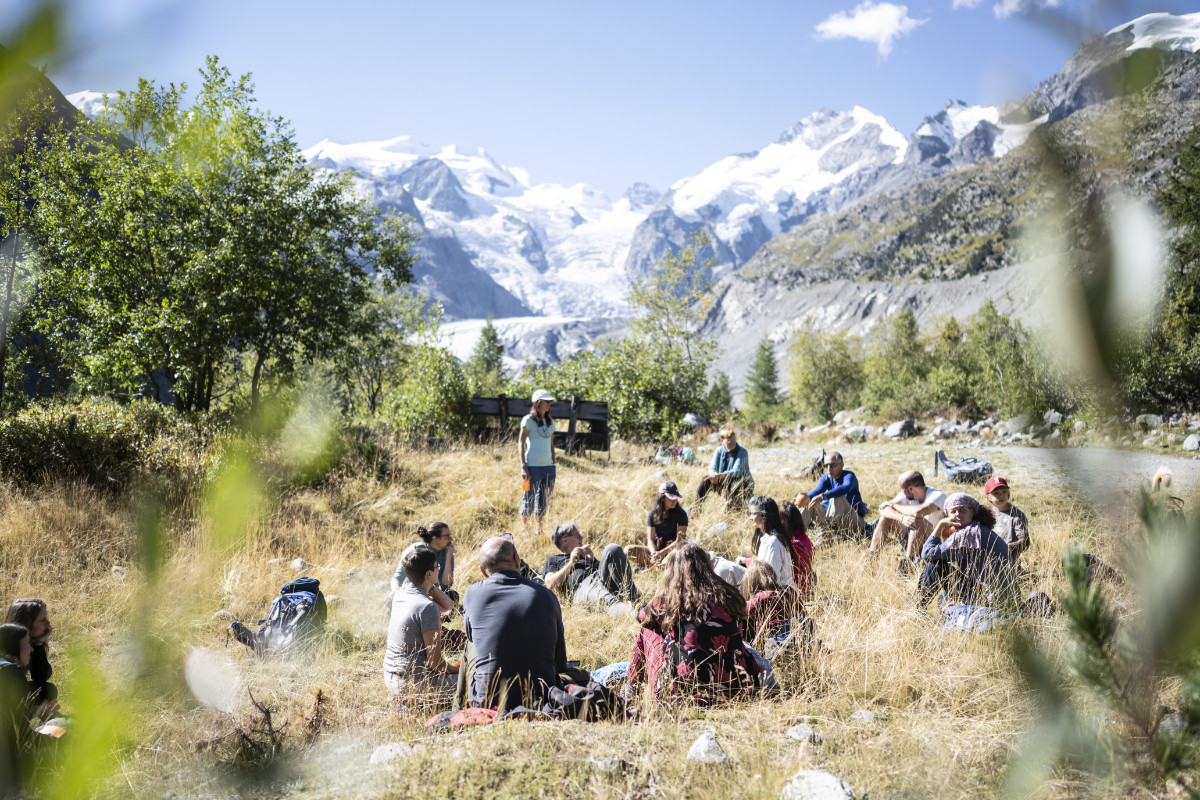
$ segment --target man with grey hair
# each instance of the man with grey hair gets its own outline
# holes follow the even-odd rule
[[[583,536],[573,521],[558,526],[552,535],[552,542],[562,552],[547,558],[542,572],[546,587],[554,591],[562,592],[576,604],[606,607],[612,616],[631,612],[639,597],[628,558],[622,547],[615,543],[608,544],[597,559],[590,546],[583,544]]]
[[[853,536],[859,535],[864,529],[864,517],[868,510],[862,499],[856,475],[851,471],[845,469],[842,455],[835,450],[827,454],[823,462],[826,472],[812,491],[797,496],[796,505],[800,507],[805,527],[810,530],[815,526]]]
[[[465,630],[473,652],[474,670],[468,689],[467,702],[475,706],[513,708],[519,705],[536,708],[549,689],[557,684],[557,675],[567,667],[564,631],[560,605],[553,591],[520,576],[520,558],[509,533],[485,539],[480,550],[481,571],[487,578],[469,587],[464,594],[463,607]]]

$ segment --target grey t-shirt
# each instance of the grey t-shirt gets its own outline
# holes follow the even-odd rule
[[[425,672],[427,663],[423,633],[427,631],[438,630],[440,626],[439,609],[426,592],[410,583],[397,590],[393,598],[386,650],[384,660],[384,671],[411,677],[418,677]]]

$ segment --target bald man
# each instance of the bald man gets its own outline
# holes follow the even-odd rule
[[[485,539],[480,552],[480,568],[486,579],[468,587],[462,600],[466,634],[473,647],[474,671],[468,691],[468,705],[510,709],[523,704],[531,708],[538,708],[549,687],[556,686],[558,673],[566,670],[566,650],[561,608],[553,591],[520,576],[521,561],[509,534]]]
[[[901,492],[895,497],[879,506],[880,518],[874,532],[870,549],[872,554],[877,553],[892,536],[901,541],[907,540],[906,557],[912,562],[919,556],[923,544],[932,532],[933,528],[944,516],[944,507],[947,497],[944,492],[926,485],[923,477],[919,471],[911,470],[900,475],[897,482]]]
[[[857,478],[853,472],[845,469],[842,455],[835,450],[827,454],[823,463],[826,471],[814,489],[806,494],[807,501],[802,501],[802,496],[798,495],[796,505],[802,508],[801,514],[807,530],[817,526],[843,535],[858,536],[864,529],[864,517],[868,510],[862,499]]]

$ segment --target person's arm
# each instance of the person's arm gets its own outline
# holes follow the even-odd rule
[[[45,641],[32,645],[32,650],[29,668],[30,682],[40,690],[50,679],[54,671],[49,662]]]
[[[656,564],[661,562],[672,552],[678,547],[681,547],[686,541],[686,537],[687,525],[678,527],[676,540],[669,543],[660,550],[654,553],[652,557],[652,562]]]
[[[1024,552],[1029,546],[1029,536],[1027,519],[1023,513],[1014,508],[1017,513],[1010,512],[1011,522],[1011,535],[1012,541],[1008,542],[1010,553],[1014,557]]]
[[[454,602],[438,586],[434,585],[429,592],[429,596],[438,606],[442,612],[450,612],[454,610],[455,606]]]
[[[453,544],[449,544],[443,549],[444,556],[443,567],[438,578],[438,583],[444,586],[451,586],[453,583]]]
[[[563,567],[557,570],[545,573],[544,578],[544,586],[554,592],[558,592],[564,587],[569,577],[581,555],[582,548],[578,547],[573,549]]]
[[[631,652],[627,672],[627,683],[632,688],[636,688],[646,681],[647,662],[646,653],[646,648],[644,628],[640,628]]]
[[[444,660],[441,654],[441,638],[439,629],[423,631],[423,636],[427,667],[432,671],[444,674],[457,674],[458,669]]]
[[[815,488],[806,494],[810,500],[816,499],[818,495],[822,495],[828,491],[832,485],[832,481],[828,474],[826,474],[821,476]]]
[[[787,577],[791,577],[791,563],[786,561],[782,543],[776,536],[764,535],[756,557],[768,563],[772,568],[781,584],[785,582],[784,570],[787,569]]]
[[[526,446],[528,435],[528,429],[525,425],[523,419],[520,429],[518,440],[518,448],[519,462],[521,466],[523,478],[528,481],[530,475],[526,459]]]
[[[894,501],[890,500],[879,506],[879,512],[881,517],[891,520],[907,527],[905,520],[906,513],[912,507],[897,505]]]
[[[926,540],[922,548],[920,555],[922,559],[929,561],[944,561],[951,560],[954,551],[946,546],[941,538],[935,535],[931,535]]]
[[[931,533],[931,536],[939,538],[943,540],[948,539],[955,529],[953,524],[948,518],[944,518],[936,524]]]
[[[551,459],[551,465],[556,467],[556,457],[554,440],[553,435],[553,429],[549,438],[549,447]]]
[[[655,548],[656,540],[656,530],[653,524],[648,524],[646,529],[647,535],[647,545],[651,552],[652,553],[657,552]]]
[[[391,580],[391,586],[392,590],[396,590],[400,588],[404,579],[403,566],[403,554],[401,559]]]
[[[704,477],[707,479],[711,478],[720,473],[718,471],[721,458],[721,452],[724,448],[724,444],[718,444],[717,448],[715,449],[708,474]]]

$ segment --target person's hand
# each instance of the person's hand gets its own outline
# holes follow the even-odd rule
[[[454,547],[453,543],[448,543],[444,549],[444,551],[446,554],[447,558],[452,557],[454,553]]]
[[[907,528],[915,528],[918,523],[917,517],[909,515],[905,515],[902,519],[903,525]]]
[[[651,556],[651,564],[660,564],[664,556],[663,551],[656,551]]]
[[[576,546],[571,552],[569,560],[573,564],[579,561],[584,555],[585,548],[582,546]]]
[[[528,480],[530,479],[530,473],[529,468],[527,464],[522,464],[522,475],[523,479]]]

